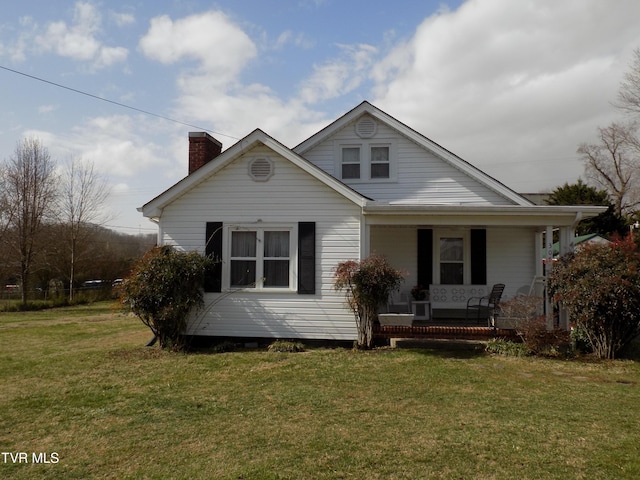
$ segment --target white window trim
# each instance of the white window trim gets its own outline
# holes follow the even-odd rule
[[[360,139],[353,141],[335,142],[334,147],[335,169],[336,177],[346,183],[390,183],[397,182],[397,166],[398,162],[397,147],[397,143],[396,139],[376,138],[370,139]],[[389,147],[389,178],[371,178],[371,147]],[[355,148],[360,148],[360,179],[348,178],[342,179],[342,148]]]
[[[433,271],[434,284],[441,284],[440,271],[440,242],[441,238],[463,238],[463,281],[462,285],[469,285],[471,281],[471,256],[470,233],[470,229],[456,229],[449,228],[445,229],[436,229],[434,232]]]
[[[297,292],[298,236],[298,229],[297,224],[286,224],[276,223],[272,224],[259,222],[260,223],[242,224],[233,224],[225,225],[223,233],[223,243],[224,247],[222,267],[222,285],[223,291],[230,292],[236,291],[251,292],[270,292],[274,293],[293,292]],[[258,239],[263,238],[264,231],[289,231],[289,287],[264,287],[262,275],[264,266],[263,250],[257,247],[256,268],[256,275],[257,279],[255,287],[231,287],[230,283],[231,245],[231,231],[254,231],[259,232]],[[260,239],[257,245],[262,245]]]

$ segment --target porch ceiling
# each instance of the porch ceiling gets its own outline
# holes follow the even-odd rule
[[[564,226],[571,227],[581,220],[595,216],[605,211],[607,207],[593,206],[518,206],[514,205],[504,206],[452,205],[407,205],[368,203],[363,209],[368,225],[426,225],[489,226],[519,226],[540,227],[551,226],[560,227]]]

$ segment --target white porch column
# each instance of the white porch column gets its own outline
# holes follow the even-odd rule
[[[562,227],[560,229],[559,250],[560,256],[573,252],[575,244],[574,241],[575,235],[575,231],[573,227]],[[559,329],[569,330],[569,314],[566,308],[561,304],[559,308]]]
[[[544,289],[545,294],[544,298],[546,315],[546,322],[547,330],[553,330],[554,326],[553,309],[553,304],[549,295],[546,281],[552,267],[553,261],[553,226],[547,226],[545,236],[545,291]]]
[[[543,264],[542,260],[547,256],[542,252],[545,252],[544,245],[543,231],[535,232],[535,277],[543,277]]]
[[[364,215],[362,215],[360,225],[360,259],[364,259],[370,255],[370,240],[371,228],[367,221],[367,217]]]

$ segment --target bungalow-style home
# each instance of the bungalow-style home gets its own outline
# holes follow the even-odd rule
[[[189,133],[189,175],[138,209],[159,226],[158,245],[173,245],[185,251],[196,250],[221,260],[205,279],[205,309],[191,317],[187,334],[230,337],[354,340],[357,336],[354,318],[345,302],[344,293],[333,290],[334,273],[339,261],[364,258],[373,252],[385,255],[393,266],[407,272],[404,290],[406,294],[417,284],[430,291],[429,313],[436,323],[439,312],[466,307],[467,297],[486,294],[493,284],[505,283],[504,298],[508,298],[543,274],[542,255],[552,256],[551,242],[545,245],[542,238],[552,239],[552,229],[560,229],[560,250],[570,250],[577,221],[600,213],[604,207],[578,206],[537,206],[487,174],[366,101],[292,149],[258,129],[222,152],[222,144],[206,133]]]

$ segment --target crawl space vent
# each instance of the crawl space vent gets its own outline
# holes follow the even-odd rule
[[[273,174],[273,164],[269,159],[265,158],[256,158],[250,162],[249,167],[249,176],[255,181],[267,181]]]
[[[357,122],[355,128],[357,135],[361,138],[370,138],[374,136],[376,132],[377,126],[376,122],[372,118],[368,116],[364,116]]]

